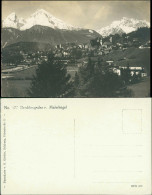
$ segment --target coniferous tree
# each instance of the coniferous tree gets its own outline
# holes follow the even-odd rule
[[[88,61],[88,64],[85,66],[80,67],[78,73],[75,78],[76,81],[77,79],[77,84],[76,93],[75,93],[77,97],[117,97],[118,95],[118,91],[123,87],[123,83],[121,77],[109,70],[105,69],[103,69],[102,65],[99,64],[101,63],[93,63],[90,58]],[[126,95],[127,94],[127,90],[125,90]]]
[[[131,75],[129,66],[128,64],[126,69],[121,69],[121,77],[125,84],[129,84],[131,77]]]
[[[75,92],[76,96],[81,97],[88,97],[89,89],[90,84],[94,70],[94,66],[92,62],[91,63],[91,59],[89,59],[88,62],[87,66],[81,66],[78,71],[78,72],[75,76],[75,81],[73,82],[78,84],[76,85],[75,86]]]
[[[70,93],[71,87],[70,76],[67,72],[66,66],[61,62],[55,59],[53,54],[49,54],[48,59],[48,61],[45,61],[38,65],[38,70],[37,68],[36,74],[33,78],[30,89],[28,91],[29,96],[32,97],[49,97],[53,98],[62,97],[68,97],[68,96]]]

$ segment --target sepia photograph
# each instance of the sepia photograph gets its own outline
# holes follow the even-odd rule
[[[2,1],[1,49],[1,84],[1,91],[2,97],[47,98],[142,98],[150,97],[150,1]]]
[[[151,68],[150,52],[151,48],[150,0],[15,0],[2,0],[1,41],[1,125],[1,189],[0,194],[5,195],[150,195],[152,191],[151,175],[152,171],[151,160],[151,94],[150,90]]]

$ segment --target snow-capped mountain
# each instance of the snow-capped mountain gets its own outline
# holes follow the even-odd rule
[[[10,14],[4,21],[2,21],[3,25],[2,32],[2,45],[4,46],[12,44],[19,42],[35,42],[40,43],[38,42],[48,43],[52,45],[55,45],[63,43],[75,43],[73,42],[82,43],[86,43],[90,41],[90,40],[100,36],[100,34],[93,30],[89,29],[76,28],[56,18],[52,15],[44,10],[40,9],[41,10],[38,10],[25,20],[21,18],[19,20],[15,13]]]
[[[150,23],[144,20],[138,20],[136,19],[123,17],[121,20],[116,21],[112,22],[112,24],[106,27],[104,27],[97,31],[100,34],[104,37],[111,35],[118,34],[126,33],[127,34],[131,32],[136,31],[138,28],[147,27],[149,28],[150,27]]]
[[[76,28],[69,24],[68,24],[57,18],[56,18],[52,15],[46,11],[42,9],[38,10],[34,13],[28,18],[25,20],[22,18],[18,19],[18,18],[15,13],[10,14],[3,22],[3,27],[10,27],[15,28],[20,30],[24,30],[29,29],[34,26],[37,25],[50,27],[54,29],[64,29],[71,30],[76,29]]]
[[[72,25],[68,24],[67,24],[61,20],[56,18],[52,15],[46,11],[42,9],[41,9],[39,10],[38,10],[33,14],[26,20],[26,24],[25,25],[21,27],[21,31],[22,30],[28,29],[35,25],[38,25],[50,27],[54,29],[66,29],[71,30],[75,28]]]
[[[3,20],[2,27],[4,27],[2,28],[9,27],[13,28],[18,29],[24,25],[26,21],[22,18],[19,19],[16,15],[14,11],[12,14],[11,12],[10,16],[9,14],[5,20]]]

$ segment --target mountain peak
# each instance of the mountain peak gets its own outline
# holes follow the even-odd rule
[[[17,18],[16,14],[17,13],[13,12],[7,16],[6,20],[16,20]]]
[[[46,10],[42,9],[37,9],[35,13],[48,13]]]
[[[33,13],[32,16],[41,15],[52,15],[50,13],[43,9],[37,9],[36,12]]]
[[[36,25],[45,26],[50,27],[54,29],[62,29],[71,30],[76,29],[78,28],[74,28],[72,25],[68,24],[61,20],[55,17],[45,10],[43,9],[39,9],[30,16],[30,17],[25,20],[23,18],[19,18],[17,17],[15,12],[12,13],[6,17],[7,18],[2,21],[3,24],[1,25],[5,28],[9,28],[9,27],[21,30],[25,30],[30,28]]]
[[[128,20],[130,18],[124,17],[123,16],[121,20]]]
[[[12,15],[12,17],[17,15],[15,14],[17,13],[13,12],[11,13],[6,17],[11,17]]]
[[[43,9],[37,9],[36,13],[37,12],[43,12],[44,13],[45,12],[46,14],[47,11]]]
[[[3,27],[7,27],[18,28],[18,19],[15,12],[14,12],[10,14],[9,14],[3,22]]]
[[[131,18],[124,17],[120,20],[114,21],[109,26],[101,28],[101,29],[96,32],[100,33],[100,34],[105,37],[110,35],[110,34],[112,35],[117,34],[121,34],[125,33],[127,34],[131,32],[136,31],[138,28],[147,27],[149,28],[150,27],[150,23],[146,22],[148,21],[143,20],[139,20]]]

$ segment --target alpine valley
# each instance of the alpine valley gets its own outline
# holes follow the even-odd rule
[[[6,19],[2,21],[2,41],[1,43],[3,48],[11,44],[19,42],[34,42],[41,43],[45,44],[46,43],[52,46],[59,44],[75,42],[76,43],[88,43],[92,39],[99,37],[106,37],[110,35],[128,33],[135,31],[143,27],[150,27],[150,25],[147,21],[131,19],[127,18],[123,18],[119,21],[115,21],[109,26],[101,29],[97,31],[90,29],[86,29],[75,27],[69,24],[67,24],[61,20],[55,17],[46,11],[41,9],[33,13],[28,19],[18,18],[15,13],[11,13]]]
[[[37,11],[33,14],[27,19],[26,20],[18,18],[15,13],[10,14],[3,22],[2,35],[2,47],[4,47],[17,42],[39,42],[48,43],[52,45],[53,46],[59,44],[75,42],[80,43],[86,43],[91,39],[92,39],[101,35],[95,31],[90,29],[85,29],[73,27],[72,25],[67,24],[64,22],[56,18],[44,10],[43,11],[42,9]]]
[[[148,21],[124,17],[114,21],[110,25],[104,28],[101,21],[99,30],[93,29],[87,29],[69,24],[55,17],[44,9],[40,9],[27,18],[20,18],[14,12],[9,15],[2,21],[1,46],[1,52],[2,62],[1,60],[2,90],[2,97],[69,97],[83,98],[94,97],[150,97],[150,48],[150,25]],[[91,20],[84,18],[87,23],[91,22],[92,26],[96,21]],[[28,92],[32,90],[32,94]],[[76,19],[81,20],[81,18]]]

